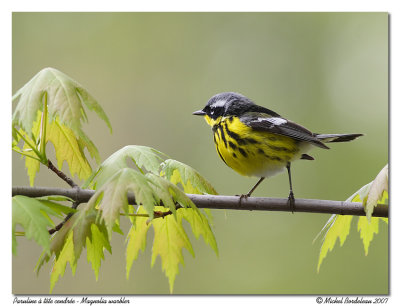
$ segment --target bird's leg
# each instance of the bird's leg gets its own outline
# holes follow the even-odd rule
[[[294,213],[295,205],[295,200],[293,191],[292,186],[291,173],[290,166],[291,166],[290,162],[288,162],[286,167],[288,172],[289,180],[290,190],[288,198],[288,203],[287,201],[290,210]]]
[[[241,202],[243,198],[247,199],[253,192],[258,186],[265,178],[266,177],[261,177],[259,180],[252,188],[247,194],[243,194],[238,197],[240,197],[239,200],[239,205],[241,205]]]

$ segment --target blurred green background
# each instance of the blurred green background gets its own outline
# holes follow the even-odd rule
[[[195,168],[210,181],[220,194],[230,195],[247,192],[257,180],[240,176],[224,165],[215,152],[210,129],[202,119],[191,115],[193,111],[201,109],[212,95],[225,91],[240,92],[260,104],[319,133],[365,133],[364,137],[348,144],[331,144],[331,151],[315,149],[312,153],[316,161],[298,161],[292,167],[295,197],[344,200],[362,186],[371,181],[388,161],[388,14],[384,13],[14,13],[12,41],[13,94],[45,66],[57,68],[78,81],[98,100],[110,118],[114,134],[109,133],[105,124],[95,116],[89,114],[89,123],[85,129],[98,148],[103,159],[127,144],[137,144],[151,146]],[[350,235],[342,248],[337,244],[322,264],[320,272],[316,270],[321,241],[311,242],[330,216],[322,214],[237,211],[214,211],[214,228],[220,252],[219,259],[201,239],[197,241],[188,230],[196,255],[195,259],[185,250],[185,268],[181,267],[175,283],[174,294],[388,294],[388,227],[381,222],[380,233],[374,239],[366,257],[354,219]],[[83,252],[74,278],[69,268],[54,288],[54,294],[169,294],[168,281],[161,271],[160,258],[150,269],[151,243],[133,266],[129,281],[125,277],[124,236],[114,234],[112,238],[113,255],[107,254],[97,282]],[[13,258],[13,294],[48,294],[50,265],[45,266],[37,278],[33,270],[40,253],[39,247],[24,239],[18,239],[18,255]],[[286,197],[288,193],[288,175],[282,174],[265,181],[255,192],[255,196]],[[22,160],[14,153],[12,180],[13,186],[29,184]],[[67,186],[42,166],[36,180],[38,186]]]

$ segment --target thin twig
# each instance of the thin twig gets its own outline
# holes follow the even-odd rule
[[[47,163],[48,168],[54,172],[62,179],[73,188],[79,188],[79,186],[70,178],[64,173],[60,170],[56,168],[50,160],[48,160],[48,165]]]
[[[56,232],[60,230],[65,223],[73,216],[73,213],[69,213],[64,219],[63,221],[53,228],[48,230],[49,234],[51,235]]]
[[[77,184],[63,172],[54,166],[52,162],[48,159],[47,160],[47,164],[48,168],[58,175],[64,181],[73,188],[73,192],[75,196],[69,197],[75,200],[72,205],[71,207],[75,209],[79,206],[78,205],[83,201],[79,201],[78,199],[81,189],[78,184]],[[69,213],[64,219],[64,220],[53,228],[49,230],[49,234],[52,234],[56,232],[61,229],[61,228],[68,220],[68,219],[72,217],[73,213]]]

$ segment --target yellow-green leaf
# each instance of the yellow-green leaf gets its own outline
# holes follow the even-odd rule
[[[195,236],[197,239],[201,234],[205,242],[211,246],[211,247],[218,256],[218,249],[216,240],[213,232],[206,217],[198,210],[188,209],[179,209],[177,212],[178,217],[181,217],[188,221]]]
[[[82,209],[81,205],[74,215],[67,220],[60,230],[53,235],[51,240],[50,253],[42,255],[37,264],[35,269],[38,274],[40,269],[44,263],[49,261],[53,254],[57,259],[61,252],[67,240],[68,235],[72,232],[74,232],[73,238],[74,250],[74,259],[78,260],[81,254],[82,250],[85,245],[86,241],[86,237],[91,235],[90,229],[90,225],[95,222],[97,213],[94,209],[89,210],[87,209]],[[75,262],[72,264],[75,265]]]
[[[367,255],[370,244],[375,234],[377,234],[379,230],[379,219],[383,220],[384,222],[389,223],[387,218],[371,218],[374,207],[378,204],[385,204],[388,198],[388,181],[388,169],[386,165],[380,172],[374,181],[367,184],[362,187],[345,201],[364,203],[367,217],[360,216],[359,218],[357,227],[364,245],[365,255]],[[323,260],[326,256],[328,252],[332,250],[335,244],[336,239],[340,238],[341,247],[349,233],[352,216],[344,216],[332,215],[331,217],[320,232],[317,237],[323,232],[326,231],[321,248],[318,264],[318,271]]]
[[[104,249],[107,249],[111,254],[111,246],[109,242],[109,237],[104,222],[99,222],[97,217],[98,213],[95,209],[79,208],[72,217],[68,219],[61,229],[54,234],[51,241],[50,254],[44,253],[40,257],[35,269],[38,274],[44,263],[48,262],[53,255],[54,257],[51,279],[51,291],[61,275],[62,277],[64,274],[67,262],[69,261],[73,275],[84,246],[87,248],[87,260],[91,263],[97,279],[102,258],[104,260]]]
[[[62,248],[59,254],[55,259],[54,264],[51,271],[50,282],[50,291],[51,293],[60,276],[62,277],[64,275],[67,263],[69,262],[71,267],[72,273],[75,274],[76,268],[76,263],[74,250],[73,237],[73,233],[74,232],[70,231]]]
[[[39,160],[33,158],[25,157],[25,168],[26,166],[28,177],[29,175],[30,186],[34,186],[34,181],[37,173],[39,172],[40,168],[40,164]],[[41,112],[38,112],[36,121],[33,123],[32,132],[32,136],[35,140],[36,139],[40,140],[40,128],[41,116]],[[30,147],[27,143],[24,143],[23,148],[23,153],[30,156],[34,157],[38,157],[36,154]],[[26,137],[31,144],[35,144],[38,148],[40,144],[36,144],[22,129],[20,129],[20,133],[25,137]]]
[[[369,246],[373,238],[374,234],[377,234],[379,231],[379,218],[371,218],[370,222],[366,217],[360,216],[358,222],[358,224],[357,228],[360,233],[360,238],[362,239],[364,247],[365,254],[367,257],[368,253]]]
[[[58,168],[61,169],[64,161],[68,162],[69,169],[72,176],[77,174],[80,179],[85,179],[89,177],[92,171],[89,163],[80,147],[78,143],[77,138],[72,130],[65,125],[61,124],[57,118],[55,121],[50,123],[47,129],[47,141],[51,141],[55,147],[57,162],[58,160]]]
[[[104,248],[108,250],[111,254],[111,248],[108,237],[107,230],[102,230],[95,224],[91,224],[91,237],[86,237],[87,256],[88,262],[91,262],[94,273],[95,271],[96,280],[98,280],[99,271],[101,264],[101,260],[104,259]]]
[[[34,181],[37,173],[39,172],[40,168],[40,162],[37,160],[32,158],[26,157],[25,158],[25,165],[29,179],[30,186],[33,187],[34,185]],[[37,156],[32,152],[28,152],[30,153],[25,153],[33,156]]]
[[[193,168],[178,161],[169,159],[162,164],[162,174],[171,182],[176,185],[180,183],[186,193],[197,194],[217,194],[216,190],[212,186],[209,182],[194,169]]]
[[[136,217],[134,223],[131,227],[126,239],[127,243],[126,254],[126,278],[129,279],[129,275],[133,263],[137,258],[139,254],[139,250],[144,252],[146,245],[146,238],[147,232],[150,226],[147,222],[147,217]],[[147,213],[141,205],[137,211],[138,214],[143,214]]]
[[[167,217],[154,219],[151,223],[154,229],[154,239],[152,253],[152,266],[153,266],[158,255],[160,255],[162,264],[162,268],[169,280],[170,291],[172,294],[174,283],[176,276],[179,272],[179,263],[184,264],[184,260],[182,252],[182,248],[186,248],[194,258],[194,252],[190,242],[183,228],[181,221],[175,219],[172,215],[165,216]],[[162,207],[157,207],[157,210],[166,211],[166,209]]]
[[[104,120],[111,130],[111,126],[107,117],[101,107],[87,91],[78,83],[63,73],[53,68],[45,68],[32,78],[27,84],[17,91],[13,97],[13,101],[17,103],[12,120],[13,130],[13,149],[23,155],[37,156],[41,163],[47,165],[45,146],[50,140],[55,147],[56,155],[58,162],[58,168],[62,168],[64,160],[68,163],[71,175],[78,174],[79,179],[87,179],[91,173],[91,168],[84,153],[85,147],[91,156],[99,162],[100,158],[96,147],[82,130],[82,123],[87,121],[85,109],[94,110],[100,118]],[[27,169],[31,185],[33,185],[36,174],[39,170],[39,161],[25,156]],[[23,151],[17,149],[17,143],[21,138],[31,144],[24,143]],[[23,139],[17,132],[19,128],[24,137]]]
[[[175,204],[179,204],[183,207],[187,208],[191,208],[194,210],[198,211],[198,209],[188,196],[184,192],[171,182],[162,177],[156,175],[151,173],[147,173],[146,175],[149,179],[155,192],[163,203],[164,207],[169,208],[175,216],[176,212]]]
[[[353,216],[349,215],[334,215],[328,220],[327,225],[329,226],[325,235],[323,243],[321,247],[320,252],[317,270],[319,271],[321,265],[323,260],[327,255],[328,251],[332,251],[337,239],[341,240],[340,241],[340,246],[342,246],[346,239],[349,234],[351,222]]]

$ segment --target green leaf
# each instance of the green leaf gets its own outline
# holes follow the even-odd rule
[[[13,101],[18,103],[15,109],[12,120],[14,140],[19,142],[17,127],[24,133],[24,148],[19,154],[31,156],[37,156],[38,160],[26,157],[26,164],[31,186],[33,186],[35,177],[40,167],[39,161],[47,166],[47,161],[45,147],[50,140],[54,145],[59,168],[61,169],[64,161],[68,163],[71,175],[77,174],[80,179],[87,179],[91,174],[91,168],[83,150],[86,148],[91,156],[99,162],[100,158],[97,149],[93,143],[82,130],[82,123],[87,121],[85,108],[96,112],[100,118],[104,120],[111,130],[111,126],[107,117],[100,106],[81,85],[63,73],[53,68],[44,68],[13,96]],[[14,150],[18,151],[14,143]]]
[[[384,204],[386,199],[388,198],[388,165],[386,165],[379,173],[373,182],[369,190],[368,197],[366,201],[365,208],[367,218],[371,221],[371,217],[374,209],[378,204]]]
[[[110,234],[115,223],[119,221],[120,211],[122,210],[127,214],[129,213],[127,196],[128,190],[134,193],[136,203],[143,205],[146,210],[149,214],[151,220],[154,214],[153,209],[155,204],[159,202],[159,198],[149,184],[149,180],[146,176],[135,170],[130,168],[124,168],[115,173],[91,198],[87,206],[91,208],[97,207],[102,213],[101,218],[104,220]]]
[[[147,232],[150,226],[147,222],[147,218],[143,217],[135,217],[135,221],[132,225],[126,239],[127,243],[126,254],[126,278],[129,279],[130,271],[133,263],[137,258],[140,250],[144,252],[146,245],[146,238]],[[140,214],[146,213],[146,211],[141,205],[136,212]]]
[[[30,137],[32,134],[32,128],[38,111],[43,111],[44,107],[43,98],[46,91],[47,95],[49,122],[53,121],[58,117],[61,124],[66,125],[77,135],[81,129],[81,123],[88,121],[83,104],[89,109],[97,113],[100,118],[103,119],[111,130],[110,122],[101,107],[89,93],[77,82],[65,74],[53,68],[45,68],[37,74],[27,83],[22,88],[17,91],[13,97],[13,102],[18,101],[12,120],[14,125],[19,125]]]
[[[21,225],[25,231],[26,238],[30,240],[32,239],[36,241],[39,245],[43,247],[45,253],[50,253],[50,236],[48,232],[48,227],[51,227],[55,224],[51,221],[50,216],[59,216],[50,208],[36,199],[18,195],[12,198],[12,221],[13,243],[13,253],[16,254],[16,246],[17,248],[15,233],[17,224]]]
[[[186,248],[194,258],[194,252],[180,220],[176,220],[172,215],[165,216],[167,217],[154,219],[151,223],[154,229],[154,239],[152,251],[152,266],[153,268],[157,256],[160,255],[162,263],[162,268],[169,280],[170,291],[172,294],[175,277],[179,272],[179,263],[184,264],[184,260],[182,252],[182,248]],[[157,210],[164,211],[168,211],[163,207],[157,207]]]
[[[153,173],[158,173],[162,160],[161,156],[164,154],[150,147],[133,145],[128,145],[117,151],[109,157],[101,164],[93,177],[86,182],[84,186],[89,186],[90,182],[93,186],[94,182],[97,188],[101,187],[108,179],[120,170],[125,168],[129,168],[127,161],[130,160],[135,164],[142,173],[144,173],[144,168]]]
[[[84,152],[85,147],[88,151],[91,157],[95,159],[95,160],[98,165],[100,162],[100,156],[98,150],[94,144],[83,131],[81,131],[79,132],[79,136],[77,139],[78,144],[81,152]]]
[[[57,261],[60,254],[66,243],[68,235],[72,232],[74,232],[73,243],[75,245],[74,250],[74,256],[75,260],[79,259],[81,252],[86,242],[86,237],[91,235],[90,229],[90,225],[96,221],[97,212],[93,209],[81,209],[76,210],[78,211],[70,218],[69,218],[61,228],[61,229],[54,234],[51,240],[50,252],[42,255],[38,262],[35,269],[38,274],[41,267],[44,263],[49,261],[52,255],[55,255],[55,262]],[[72,266],[76,264],[74,260]]]
[[[218,257],[218,249],[216,240],[209,223],[206,217],[199,211],[191,209],[179,209],[177,212],[178,216],[183,218],[188,221],[197,240],[201,234],[205,242],[210,245]]]
[[[91,224],[91,239],[87,235],[86,239],[87,253],[87,258],[89,262],[91,262],[96,278],[96,282],[98,279],[99,270],[100,268],[102,258],[104,261],[104,254],[103,250],[106,249],[111,253],[111,246],[108,237],[107,231],[105,227],[99,227],[95,224]]]
[[[145,174],[153,184],[153,188],[165,207],[170,209],[175,216],[176,210],[175,206],[177,202],[183,207],[189,208],[193,208],[194,210],[198,210],[196,206],[186,194],[175,185],[169,181],[162,177],[155,175],[151,173]]]
[[[74,202],[74,200],[69,197],[61,195],[46,195],[48,196],[35,197],[36,200],[55,201],[63,201]]]
[[[39,259],[35,269],[38,274],[44,263],[49,261],[52,256],[56,257],[54,258],[51,276],[51,291],[61,275],[62,277],[64,274],[67,262],[69,262],[74,275],[77,266],[77,262],[81,254],[84,247],[87,247],[87,260],[91,263],[97,280],[99,271],[101,259],[104,259],[104,249],[107,249],[111,254],[111,247],[109,241],[109,237],[104,222],[97,222],[98,218],[98,212],[94,209],[89,209],[85,207],[80,209],[69,219],[66,222],[59,231],[54,234],[51,243],[50,254],[43,253]]]
[[[93,111],[106,123],[110,130],[111,133],[112,131],[112,127],[106,114],[96,100],[81,86],[77,86],[76,89],[77,95],[79,95],[82,101],[83,101],[87,108]]]
[[[34,198],[40,201],[41,203],[45,205],[53,211],[56,216],[62,217],[67,214],[75,212],[77,210],[70,207],[51,201],[43,199],[38,198]]]
[[[162,164],[162,175],[166,177],[171,182],[176,185],[180,183],[186,193],[197,194],[211,194],[215,195],[217,193],[210,183],[193,168],[178,161],[169,159]]]

